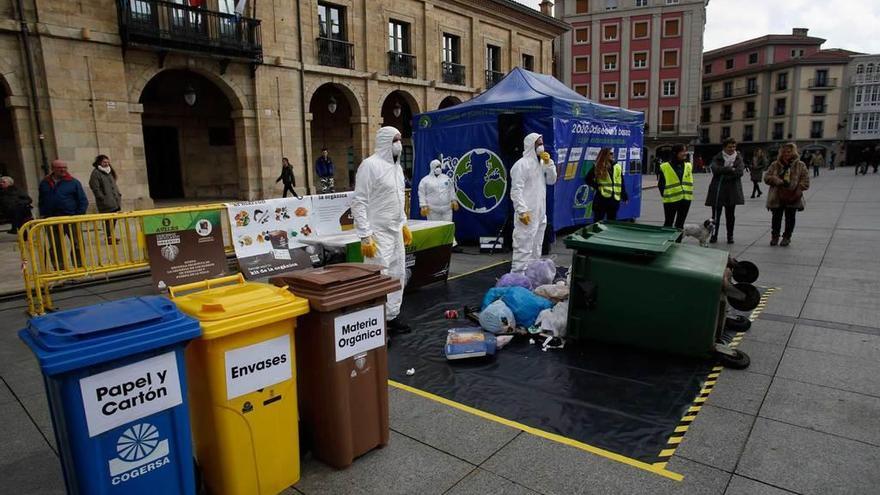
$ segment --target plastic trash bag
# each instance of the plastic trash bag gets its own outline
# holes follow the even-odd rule
[[[496,287],[514,287],[516,286],[531,290],[532,286],[530,279],[525,275],[521,273],[507,273],[500,278],[496,284]]]
[[[508,306],[501,300],[496,300],[480,312],[479,319],[479,323],[483,329],[494,334],[507,333],[515,329],[516,325],[515,316]]]
[[[535,323],[541,328],[542,332],[550,333],[555,336],[560,337],[564,337],[566,333],[568,310],[568,301],[557,303],[552,309],[546,309],[540,312]]]
[[[536,287],[548,284],[552,284],[556,276],[556,266],[554,260],[547,258],[530,261],[526,266],[524,273],[525,275],[531,283],[531,287]]]
[[[526,328],[533,326],[536,318],[542,310],[552,308],[553,304],[548,300],[542,297],[536,295],[529,290],[522,287],[497,287],[489,290],[483,300],[481,310],[486,308],[493,302],[500,299],[504,302],[513,313],[518,326]]]
[[[534,289],[535,294],[550,300],[555,303],[557,303],[568,299],[570,291],[570,288],[563,282],[558,282],[555,284],[542,285]]]

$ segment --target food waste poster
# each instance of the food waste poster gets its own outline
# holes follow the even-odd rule
[[[144,217],[143,226],[154,287],[161,292],[171,286],[184,284],[222,276],[226,269],[226,256],[224,250],[220,211],[211,211],[172,213]]]
[[[320,265],[323,261],[320,248],[302,243],[303,239],[342,232],[353,225],[350,208],[351,192],[325,195],[283,198],[227,204],[227,209],[235,251],[242,273],[249,279],[259,278],[281,273]]]

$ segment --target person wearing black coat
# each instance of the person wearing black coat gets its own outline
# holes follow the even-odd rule
[[[24,223],[33,218],[31,213],[33,201],[28,194],[14,185],[14,180],[9,176],[0,177],[0,210],[4,216],[11,221],[11,228],[8,234],[17,234],[18,230]]]
[[[284,187],[282,197],[286,197],[288,192],[288,191],[295,197],[299,198],[299,195],[295,192],[294,187],[296,187],[294,174],[292,166],[287,157],[282,157],[282,168],[280,176],[276,179],[276,183],[282,182]]]
[[[595,191],[592,207],[593,215],[593,221],[597,222],[605,219],[610,220],[616,220],[620,204],[628,201],[628,195],[622,170],[615,171],[615,167],[622,167],[613,161],[610,148],[602,148],[597,157],[595,164],[588,173],[584,182]],[[601,184],[597,177],[597,170],[601,170],[600,174],[606,179],[602,182],[607,186],[604,192]],[[620,180],[619,185],[615,184],[616,172],[620,172]],[[615,189],[619,189],[619,199],[615,198]]]
[[[723,143],[724,149],[712,159],[710,167],[713,175],[709,187],[705,205],[712,208],[712,213],[715,223],[715,230],[710,239],[711,244],[717,242],[722,210],[724,210],[728,244],[734,244],[735,206],[744,204],[744,198],[741,180],[745,168],[743,158],[736,150],[736,141],[731,138],[726,138]]]

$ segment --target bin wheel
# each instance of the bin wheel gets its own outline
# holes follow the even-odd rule
[[[726,317],[724,328],[727,330],[735,332],[745,332],[749,330],[752,323],[746,316],[738,315],[734,317]]]
[[[739,350],[734,350],[734,355],[733,356],[722,353],[718,353],[718,356],[723,366],[727,368],[736,369],[746,369],[750,364],[750,359],[747,354]]]

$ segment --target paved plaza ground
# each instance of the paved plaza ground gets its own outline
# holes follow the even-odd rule
[[[769,247],[769,216],[762,199],[749,200],[737,210],[736,244],[728,247],[739,258],[756,262],[761,271],[760,285],[778,288],[739,348],[751,355],[751,366],[745,371],[724,370],[708,400],[666,468],[685,477],[677,481],[473,415],[396,388],[390,388],[391,442],[386,448],[369,453],[344,472],[331,469],[308,456],[303,459],[303,478],[289,493],[320,494],[667,494],[875,494],[880,483],[880,322],[880,215],[880,174],[854,177],[850,168],[823,172],[806,194],[807,209],[801,213],[791,247]],[[0,472],[0,494],[51,494],[65,491],[38,365],[15,333],[26,324],[23,299],[0,302]],[[57,300],[63,309],[151,292],[149,277],[57,292]],[[496,262],[506,256],[454,255],[452,270],[457,275]],[[656,189],[644,191],[641,223],[662,223],[662,209]],[[702,206],[709,175],[696,177],[698,197],[688,217],[695,223],[709,217],[708,209]],[[560,242],[553,247],[560,263],[567,262],[567,252]],[[12,277],[8,265],[4,260],[4,278]],[[744,182],[747,197],[752,184]]]

